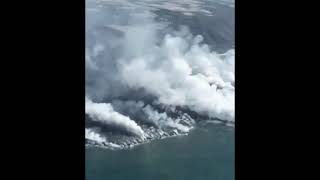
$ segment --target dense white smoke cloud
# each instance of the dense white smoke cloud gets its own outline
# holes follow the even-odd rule
[[[104,123],[108,125],[114,126],[125,129],[126,130],[138,136],[143,137],[144,137],[144,132],[140,126],[134,121],[130,119],[130,118],[119,113],[115,111],[114,110],[111,104],[105,103],[95,103],[88,99],[86,99],[85,110],[86,113],[92,120],[97,121]]]
[[[234,121],[234,53],[232,49],[225,54],[218,54],[209,50],[208,45],[200,45],[203,38],[199,36],[194,37],[188,33],[183,36],[178,36],[166,35],[160,45],[150,44],[146,50],[140,48],[140,51],[145,51],[145,53],[139,53],[139,55],[132,58],[119,61],[119,66],[122,83],[127,84],[132,89],[137,89],[142,88],[157,97],[159,102],[167,105],[184,106],[201,114],[214,118],[225,120]]]
[[[122,45],[118,47],[121,55],[113,59],[108,57],[100,59],[95,58],[95,62],[89,60],[95,56],[88,57],[89,65],[96,64],[96,65],[89,70],[99,72],[101,76],[95,77],[96,85],[95,92],[101,91],[99,96],[109,97],[126,96],[130,94],[130,91],[142,89],[148,93],[156,97],[160,103],[168,105],[183,106],[203,115],[224,120],[234,121],[234,50],[230,50],[224,54],[218,54],[210,50],[209,45],[201,44],[203,37],[199,35],[195,37],[184,28],[182,31],[165,35],[162,40],[158,38],[157,29],[160,26],[154,26],[149,24],[145,26],[141,25],[123,30],[124,36],[122,40]],[[103,51],[101,45],[94,48],[92,52]],[[100,68],[97,64],[100,63]]]

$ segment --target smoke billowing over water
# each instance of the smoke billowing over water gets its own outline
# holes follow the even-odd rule
[[[212,2],[209,7],[204,5],[209,2],[191,0],[178,3],[162,1],[134,1],[86,0],[86,143],[103,145],[110,148],[125,148],[152,140],[187,133],[196,126],[198,121],[212,120],[229,123],[234,123],[234,81],[234,60],[233,38],[233,26],[225,19],[227,14],[231,22],[233,21],[232,14],[225,12],[233,12],[233,2],[225,1]],[[187,24],[190,18],[196,20],[204,19],[222,23],[214,25],[215,31],[224,33],[214,33],[203,25],[210,26],[210,21]]]

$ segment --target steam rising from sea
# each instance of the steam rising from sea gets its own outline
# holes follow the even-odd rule
[[[156,139],[178,135],[186,134],[196,126],[197,122],[210,119],[219,122],[234,123],[234,84],[235,80],[234,73],[234,50],[230,49],[222,53],[218,53],[204,42],[204,37],[200,34],[194,35],[187,26],[181,26],[178,30],[171,27],[169,21],[155,21],[156,15],[149,6],[143,6],[125,1],[108,1],[86,0],[86,105],[86,139],[88,144],[96,144],[111,148],[125,148]],[[200,8],[200,4],[195,4],[192,13],[196,12],[194,8]],[[208,11],[201,11],[209,16]],[[156,3],[152,8],[160,6]],[[188,13],[184,8],[183,14]]]

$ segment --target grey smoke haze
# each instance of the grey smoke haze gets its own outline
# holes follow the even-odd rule
[[[173,128],[183,132],[188,132],[193,126],[193,121],[179,117],[172,117],[165,112],[161,112],[152,105],[155,104],[170,108],[181,107],[185,108],[204,116],[234,122],[234,50],[232,49],[222,54],[217,53],[209,45],[205,44],[203,36],[192,34],[186,26],[182,26],[178,29],[172,29],[167,22],[155,22],[155,16],[150,9],[132,3],[126,8],[112,8],[103,6],[102,1],[86,0],[86,114],[94,121],[98,121],[110,126],[114,126],[125,130],[140,137],[144,137],[145,133],[139,121],[149,122],[159,128]],[[86,136],[97,139],[102,142],[103,138],[91,129],[86,129]],[[189,1],[195,4],[193,8],[199,8],[195,1]],[[165,9],[167,4],[157,4]],[[180,8],[181,12],[188,13],[186,9]]]

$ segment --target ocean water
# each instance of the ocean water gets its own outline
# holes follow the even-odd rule
[[[149,143],[140,145],[128,150],[111,150],[94,147],[86,147],[86,180],[139,180],[215,180],[234,180],[234,127],[228,127],[224,125],[214,124],[206,124],[205,126],[196,128],[186,136],[180,136],[159,140],[153,141]]]

